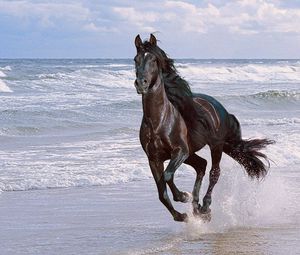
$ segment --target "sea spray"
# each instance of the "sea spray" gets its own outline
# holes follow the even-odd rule
[[[238,166],[233,166],[229,169],[226,167],[222,169],[222,175],[214,191],[212,204],[211,221],[207,222],[200,218],[192,216],[192,206],[189,207],[189,213],[190,217],[188,222],[184,227],[184,234],[188,240],[192,240],[201,238],[205,235],[211,233],[222,233],[238,227],[243,228],[259,227],[275,225],[287,223],[288,224],[293,223],[293,215],[294,209],[292,209],[297,200],[296,194],[292,192],[293,183],[287,178],[282,178],[273,171],[281,171],[277,168],[267,175],[263,182],[252,181],[246,176],[244,176]]]

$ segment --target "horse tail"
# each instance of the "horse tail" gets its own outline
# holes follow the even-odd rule
[[[223,148],[224,152],[235,160],[241,165],[243,166],[250,177],[259,179],[265,176],[270,166],[269,160],[266,155],[259,151],[264,148],[268,145],[275,143],[273,140],[265,139],[249,139],[245,140],[241,138],[241,130],[240,125],[238,121],[235,116],[230,114],[229,118],[230,118],[229,125],[230,129],[230,133],[229,133]],[[265,162],[265,163],[261,160],[262,158]]]

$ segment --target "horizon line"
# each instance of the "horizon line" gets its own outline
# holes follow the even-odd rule
[[[133,58],[114,58],[110,57],[98,58],[99,57],[94,58],[90,58],[74,57],[75,58],[69,57],[56,58],[42,57],[27,57],[23,58],[23,57],[4,58],[0,57],[0,60],[133,60]],[[299,58],[190,58],[187,57],[183,58],[174,58],[172,59],[179,60],[300,60],[300,56]]]

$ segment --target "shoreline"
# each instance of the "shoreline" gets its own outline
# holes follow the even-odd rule
[[[245,226],[229,226],[221,228],[214,226],[219,223],[218,212],[213,215],[217,223],[205,224],[194,219],[187,224],[174,222],[171,216],[159,201],[154,181],[151,179],[142,181],[114,185],[26,191],[20,192],[2,192],[0,196],[0,222],[2,223],[0,237],[1,254],[141,254],[231,254],[240,250],[240,254],[296,254],[300,251],[299,222],[294,225],[288,224]],[[189,191],[192,187],[193,178],[182,177],[177,181],[180,187]],[[190,205],[173,203],[182,212],[190,209]]]

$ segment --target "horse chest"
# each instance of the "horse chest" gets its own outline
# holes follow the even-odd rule
[[[168,146],[164,140],[165,140],[159,130],[155,131],[150,128],[146,127],[142,127],[141,131],[141,135],[140,137],[142,146],[148,157],[154,159],[164,159],[162,160],[168,159],[170,153],[168,149]]]

